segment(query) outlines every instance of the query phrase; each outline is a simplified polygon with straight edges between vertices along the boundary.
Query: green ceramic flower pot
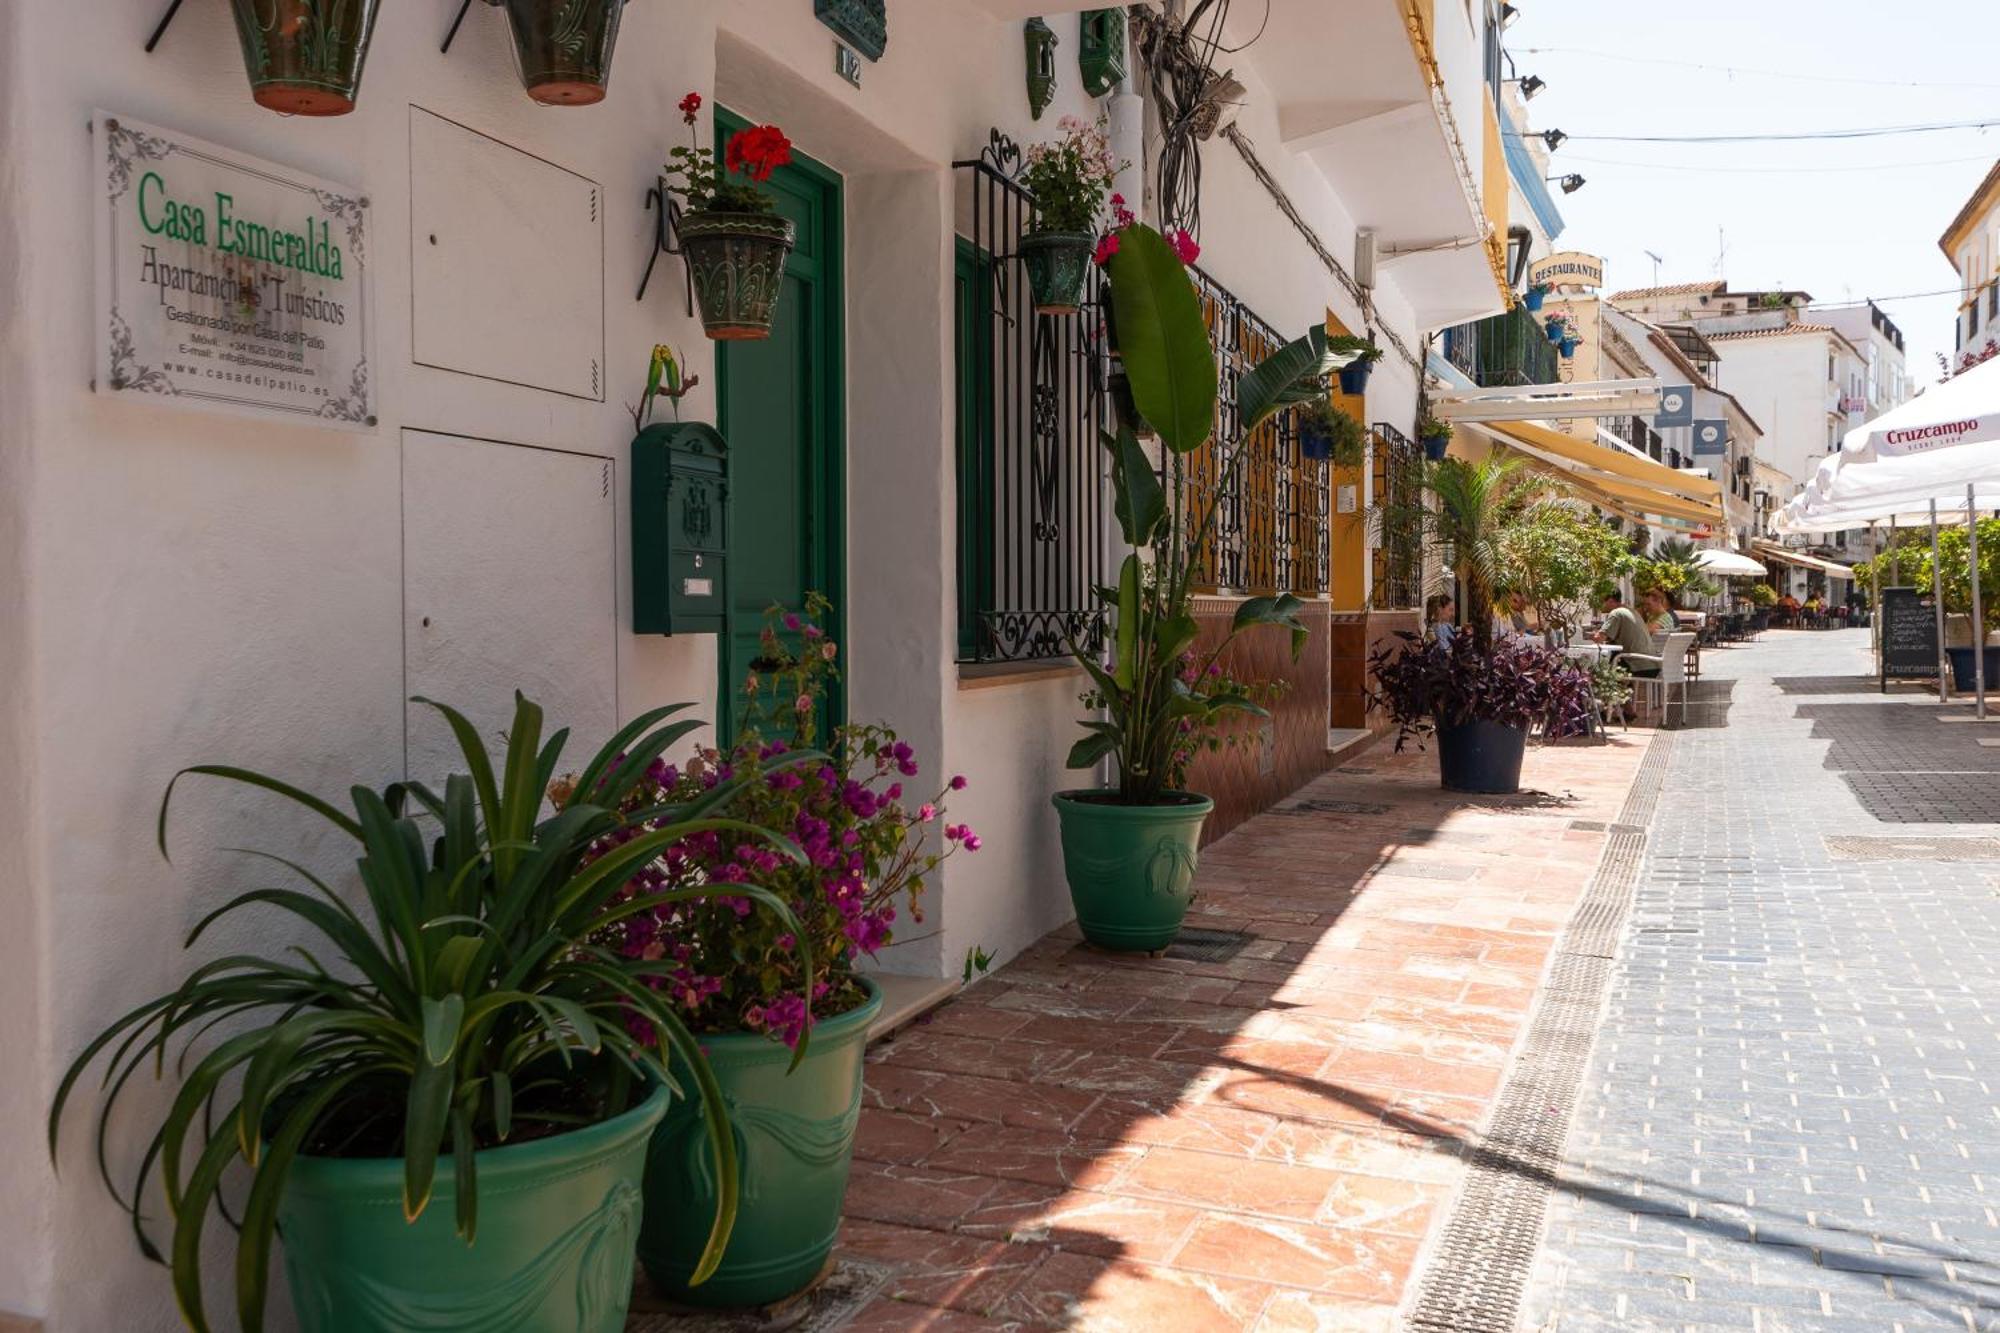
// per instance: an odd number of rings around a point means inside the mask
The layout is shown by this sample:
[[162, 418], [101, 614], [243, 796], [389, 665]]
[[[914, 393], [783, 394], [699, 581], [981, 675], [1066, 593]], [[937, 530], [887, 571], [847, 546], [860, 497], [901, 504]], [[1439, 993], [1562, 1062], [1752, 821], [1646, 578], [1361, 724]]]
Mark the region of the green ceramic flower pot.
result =
[[380, 0], [233, 0], [231, 4], [255, 101], [265, 108], [285, 114], [329, 116], [352, 112]]
[[677, 1103], [653, 1136], [645, 1171], [646, 1214], [637, 1252], [656, 1290], [684, 1304], [714, 1307], [769, 1305], [808, 1287], [824, 1267], [838, 1232], [861, 1105], [863, 1061], [867, 1032], [882, 1003], [880, 991], [864, 981], [870, 997], [860, 1008], [814, 1023], [806, 1059], [788, 1075], [792, 1052], [780, 1042], [754, 1032], [702, 1036], [701, 1040], [730, 1109], [737, 1133], [741, 1192], [736, 1223], [718, 1271], [698, 1287], [687, 1284], [707, 1237], [716, 1199], [700, 1106], [688, 1101]]
[[1019, 243], [1019, 252], [1026, 269], [1032, 303], [1038, 315], [1068, 315], [1077, 313], [1083, 302], [1087, 277], [1096, 240], [1090, 233], [1047, 232], [1023, 236]]
[[543, 104], [572, 106], [595, 104], [605, 97], [624, 0], [505, 0], [521, 78], [530, 97]]
[[278, 1214], [288, 1280], [302, 1333], [621, 1333], [632, 1287], [631, 1255], [640, 1220], [642, 1175], [648, 1138], [667, 1110], [671, 1094], [662, 1087], [632, 1111], [585, 1129], [477, 1153], [478, 1221], [476, 1243], [468, 1245], [454, 1233], [455, 1183], [450, 1158], [440, 1159], [433, 1198], [414, 1224], [402, 1216], [403, 1162], [399, 1159], [297, 1158], [288, 1175]]
[[706, 335], [713, 340], [752, 340], [768, 338], [782, 288], [787, 257], [794, 244], [794, 224], [774, 214], [698, 211], [682, 215], [677, 227]]
[[1059, 816], [1065, 873], [1084, 938], [1105, 949], [1128, 952], [1153, 952], [1172, 943], [1192, 902], [1200, 834], [1214, 801], [1191, 793], [1168, 793], [1178, 803], [1150, 806], [1118, 805], [1102, 798], [1115, 796], [1115, 791], [1061, 791], [1052, 799]]

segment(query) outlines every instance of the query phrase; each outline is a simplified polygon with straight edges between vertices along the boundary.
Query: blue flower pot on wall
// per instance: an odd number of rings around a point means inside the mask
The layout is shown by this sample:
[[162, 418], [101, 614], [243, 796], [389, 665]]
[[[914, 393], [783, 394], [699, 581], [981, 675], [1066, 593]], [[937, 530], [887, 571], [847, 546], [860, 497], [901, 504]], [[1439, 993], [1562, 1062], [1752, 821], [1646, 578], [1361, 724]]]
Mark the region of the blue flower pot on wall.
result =
[[1363, 394], [1375, 360], [1373, 357], [1364, 357], [1340, 368], [1339, 377], [1342, 393], [1350, 395], [1359, 395]]
[[1542, 309], [1546, 296], [1546, 292], [1537, 288], [1532, 287], [1523, 294], [1523, 305], [1531, 313], [1538, 312]]
[[1545, 333], [1549, 342], [1553, 344], [1559, 344], [1564, 336], [1564, 325], [1560, 322], [1552, 321], [1545, 325]]
[[1425, 458], [1429, 461], [1435, 462], [1443, 460], [1446, 456], [1452, 436], [1447, 432], [1422, 436], [1421, 441]]
[[1299, 445], [1301, 456], [1308, 460], [1323, 461], [1330, 459], [1333, 446], [1333, 438], [1330, 431], [1321, 426], [1310, 424], [1302, 424], [1299, 429]]

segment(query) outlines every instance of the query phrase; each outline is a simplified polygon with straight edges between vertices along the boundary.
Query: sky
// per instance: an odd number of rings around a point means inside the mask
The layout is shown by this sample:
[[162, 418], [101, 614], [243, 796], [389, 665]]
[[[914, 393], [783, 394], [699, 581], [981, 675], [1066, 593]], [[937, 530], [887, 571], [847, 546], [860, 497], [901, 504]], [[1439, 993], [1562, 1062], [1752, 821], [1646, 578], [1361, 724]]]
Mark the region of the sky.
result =
[[1936, 241], [2000, 154], [2000, 127], [1842, 140], [1695, 144], [1596, 141], [1588, 136], [1737, 134], [1837, 130], [2000, 118], [2000, 0], [1685, 0], [1667, 7], [1630, 0], [1516, 0], [1520, 13], [1505, 35], [1516, 75], [1539, 75], [1548, 85], [1528, 105], [1536, 132], [1557, 126], [1573, 136], [1552, 155], [1549, 176], [1578, 172], [1588, 181], [1577, 193], [1554, 195], [1567, 225], [1557, 245], [1605, 256], [1607, 290], [1656, 285], [1667, 284], [1725, 277], [1734, 288], [1801, 288], [1823, 303], [1874, 297], [1905, 334], [1909, 370], [1920, 385], [1937, 379], [1936, 352], [1951, 352], [1955, 295], [1907, 297], [1955, 286], [1956, 276]]

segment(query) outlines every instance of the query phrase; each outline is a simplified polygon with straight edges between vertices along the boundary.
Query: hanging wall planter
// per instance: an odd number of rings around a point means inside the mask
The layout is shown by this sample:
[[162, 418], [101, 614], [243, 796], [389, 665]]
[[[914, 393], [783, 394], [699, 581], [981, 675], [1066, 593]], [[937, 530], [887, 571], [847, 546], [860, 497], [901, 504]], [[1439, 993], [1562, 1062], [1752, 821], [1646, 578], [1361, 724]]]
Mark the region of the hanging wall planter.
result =
[[1362, 357], [1340, 368], [1338, 373], [1342, 392], [1351, 396], [1363, 394], [1374, 364], [1375, 357]]
[[261, 106], [280, 113], [313, 116], [343, 115], [353, 110], [380, 0], [349, 0], [331, 5], [321, 0], [231, 0], [254, 100]]
[[699, 211], [683, 214], [677, 225], [706, 336], [717, 341], [758, 340], [769, 336], [784, 278], [786, 259], [794, 244], [794, 224], [773, 213]]
[[1525, 308], [1531, 313], [1538, 312], [1542, 309], [1549, 289], [1539, 283], [1528, 288], [1523, 295], [1522, 302]]
[[1057, 316], [1075, 314], [1081, 308], [1096, 237], [1089, 233], [1045, 232], [1023, 236], [1019, 243], [1021, 258], [1026, 269], [1031, 298], [1036, 313]]
[[624, 0], [505, 0], [521, 79], [530, 97], [546, 105], [572, 106], [594, 104], [604, 99]]
[[1572, 358], [1579, 344], [1578, 340], [1572, 337], [1564, 336], [1557, 345], [1560, 356], [1564, 359]]
[[1419, 426], [1419, 437], [1426, 460], [1433, 462], [1441, 461], [1446, 457], [1453, 431], [1448, 423], [1427, 417]]

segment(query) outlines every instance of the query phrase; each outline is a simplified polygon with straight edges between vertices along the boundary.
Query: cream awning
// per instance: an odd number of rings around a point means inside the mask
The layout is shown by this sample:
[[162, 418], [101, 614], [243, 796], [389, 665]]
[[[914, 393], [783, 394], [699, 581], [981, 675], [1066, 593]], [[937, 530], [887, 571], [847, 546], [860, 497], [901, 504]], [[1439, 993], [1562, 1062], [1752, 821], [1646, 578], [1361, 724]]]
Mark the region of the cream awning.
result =
[[1538, 422], [1461, 423], [1573, 484], [1583, 497], [1630, 519], [1646, 513], [1698, 524], [1722, 525], [1725, 521], [1719, 483], [1684, 473], [1639, 455], [1579, 440]]
[[1852, 581], [1856, 576], [1851, 567], [1766, 542], [1756, 541], [1752, 543], [1753, 552], [1758, 556], [1824, 574], [1828, 576]]

